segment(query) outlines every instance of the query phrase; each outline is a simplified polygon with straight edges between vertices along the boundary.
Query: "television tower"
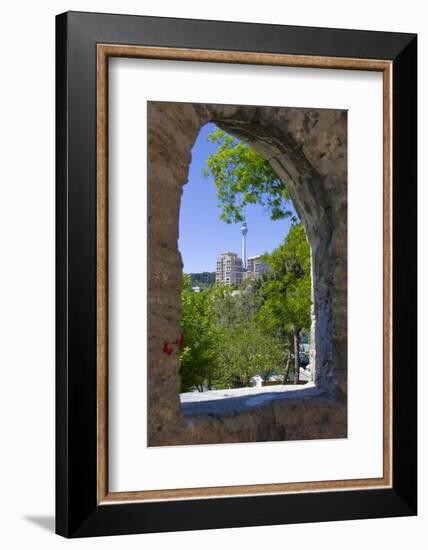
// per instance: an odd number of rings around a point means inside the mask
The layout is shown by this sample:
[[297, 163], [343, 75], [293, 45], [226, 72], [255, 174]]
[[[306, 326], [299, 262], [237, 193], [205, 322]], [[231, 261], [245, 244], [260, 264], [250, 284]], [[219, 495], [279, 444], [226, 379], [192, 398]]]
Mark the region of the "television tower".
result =
[[244, 220], [240, 229], [242, 236], [242, 255], [243, 269], [247, 268], [246, 247], [246, 236], [248, 232], [248, 229], [247, 224]]

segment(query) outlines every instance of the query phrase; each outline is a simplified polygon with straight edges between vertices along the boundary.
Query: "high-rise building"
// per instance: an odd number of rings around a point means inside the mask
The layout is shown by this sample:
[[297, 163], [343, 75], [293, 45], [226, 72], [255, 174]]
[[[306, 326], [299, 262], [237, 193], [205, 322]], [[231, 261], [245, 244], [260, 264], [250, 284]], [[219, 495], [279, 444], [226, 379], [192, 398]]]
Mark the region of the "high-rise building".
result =
[[244, 278], [258, 278], [264, 273], [268, 271], [269, 267], [267, 263], [262, 261], [262, 255], [253, 256], [248, 258], [247, 270]]
[[242, 264], [244, 271], [247, 267], [246, 248], [246, 236], [248, 232], [248, 227], [246, 222], [244, 221], [240, 229], [242, 236]]
[[229, 286], [234, 285], [238, 286], [242, 284], [243, 274], [243, 269], [242, 260], [236, 253], [230, 252], [222, 253], [217, 259], [216, 272], [216, 283], [225, 284]]

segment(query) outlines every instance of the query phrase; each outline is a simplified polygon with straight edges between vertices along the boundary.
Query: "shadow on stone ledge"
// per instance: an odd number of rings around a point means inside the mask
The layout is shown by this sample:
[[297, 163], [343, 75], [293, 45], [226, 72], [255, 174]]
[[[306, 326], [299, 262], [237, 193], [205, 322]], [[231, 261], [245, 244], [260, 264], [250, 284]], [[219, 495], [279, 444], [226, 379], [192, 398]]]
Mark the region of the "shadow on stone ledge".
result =
[[[181, 411], [186, 416], [196, 416], [206, 414], [219, 417], [227, 415], [234, 415], [263, 407], [271, 406], [273, 401], [283, 400], [304, 399], [309, 399], [315, 397], [327, 396], [327, 392], [314, 386], [297, 388], [294, 386], [289, 386], [282, 391], [268, 391], [260, 392], [255, 389], [251, 389], [243, 395], [223, 397], [224, 398], [206, 399], [188, 402], [185, 401], [181, 403]], [[206, 392], [213, 394], [222, 392]]]

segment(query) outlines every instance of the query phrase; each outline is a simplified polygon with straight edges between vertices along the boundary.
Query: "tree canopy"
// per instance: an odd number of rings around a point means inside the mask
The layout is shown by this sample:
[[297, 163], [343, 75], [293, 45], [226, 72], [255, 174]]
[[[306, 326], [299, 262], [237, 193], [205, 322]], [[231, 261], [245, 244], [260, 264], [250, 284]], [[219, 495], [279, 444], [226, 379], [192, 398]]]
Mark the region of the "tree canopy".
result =
[[286, 186], [273, 170], [268, 161], [263, 158], [249, 145], [231, 136], [217, 127], [213, 132], [208, 135], [208, 140], [219, 145], [218, 150], [209, 155], [204, 175], [213, 177], [217, 190], [217, 196], [221, 210], [220, 218], [227, 223], [235, 223], [243, 221], [246, 204], [260, 204], [268, 211], [272, 220], [276, 220], [289, 217], [293, 218], [289, 193]]
[[310, 250], [302, 224], [296, 224], [291, 227], [282, 244], [271, 253], [264, 255], [264, 259], [271, 268], [262, 287], [266, 297], [260, 312], [260, 318], [274, 329], [273, 322], [284, 334], [294, 329], [298, 331], [310, 329], [311, 317], [311, 271]]

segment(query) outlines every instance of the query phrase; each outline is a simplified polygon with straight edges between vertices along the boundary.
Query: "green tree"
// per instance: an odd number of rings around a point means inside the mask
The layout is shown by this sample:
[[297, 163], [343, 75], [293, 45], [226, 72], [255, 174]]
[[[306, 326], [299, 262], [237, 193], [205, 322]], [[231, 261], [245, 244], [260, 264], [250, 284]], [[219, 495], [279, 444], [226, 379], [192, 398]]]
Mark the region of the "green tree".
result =
[[204, 385], [211, 386], [216, 366], [216, 327], [215, 316], [209, 291], [193, 292], [191, 286], [191, 279], [189, 275], [184, 275], [182, 292], [181, 296], [182, 310], [181, 326], [184, 343], [180, 356], [181, 392], [190, 391], [196, 388], [200, 391], [204, 391]]
[[204, 174], [213, 177], [217, 190], [217, 196], [221, 210], [220, 218], [227, 223], [236, 223], [244, 220], [245, 206], [249, 204], [261, 204], [270, 214], [272, 221], [288, 217], [293, 217], [293, 213], [290, 209], [291, 204], [289, 194], [285, 185], [273, 170], [268, 161], [264, 159], [249, 145], [231, 136], [217, 127], [213, 132], [208, 135], [208, 140], [219, 145], [217, 152], [209, 155]]
[[181, 391], [216, 389], [247, 386], [252, 375], [258, 374], [265, 379], [271, 374], [281, 372], [284, 367], [284, 345], [281, 339], [272, 334], [265, 332], [262, 325], [257, 322], [257, 316], [260, 306], [257, 293], [250, 287], [243, 291], [235, 292], [228, 286], [220, 285], [201, 292], [193, 292], [191, 288], [191, 278], [186, 274], [183, 279], [182, 302], [182, 329], [184, 337], [184, 344], [180, 358]]
[[300, 346], [300, 337], [303, 330], [309, 331], [311, 322], [311, 273], [310, 250], [302, 224], [297, 224], [292, 227], [281, 245], [270, 254], [266, 254], [264, 258], [271, 268], [261, 288], [264, 298], [263, 304], [259, 313], [259, 319], [267, 331], [277, 331], [292, 342], [294, 361], [294, 382], [299, 384], [300, 358], [299, 354]]
[[271, 374], [280, 372], [283, 368], [284, 362], [284, 349], [280, 341], [271, 335], [265, 333], [254, 321], [248, 323], [237, 323], [224, 329], [220, 345], [218, 349], [219, 373], [224, 386], [241, 387], [249, 386], [250, 378], [257, 374], [266, 380]]
[[250, 378], [257, 374], [266, 379], [270, 374], [282, 372], [284, 364], [284, 346], [282, 341], [273, 334], [265, 332], [262, 327], [257, 321], [257, 314], [261, 305], [260, 296], [256, 289], [255, 285], [249, 285], [244, 289], [237, 291], [231, 291], [230, 287], [220, 286], [213, 293], [213, 306], [218, 324], [217, 341], [217, 355], [218, 359], [216, 384], [222, 387], [240, 387], [248, 385]]

